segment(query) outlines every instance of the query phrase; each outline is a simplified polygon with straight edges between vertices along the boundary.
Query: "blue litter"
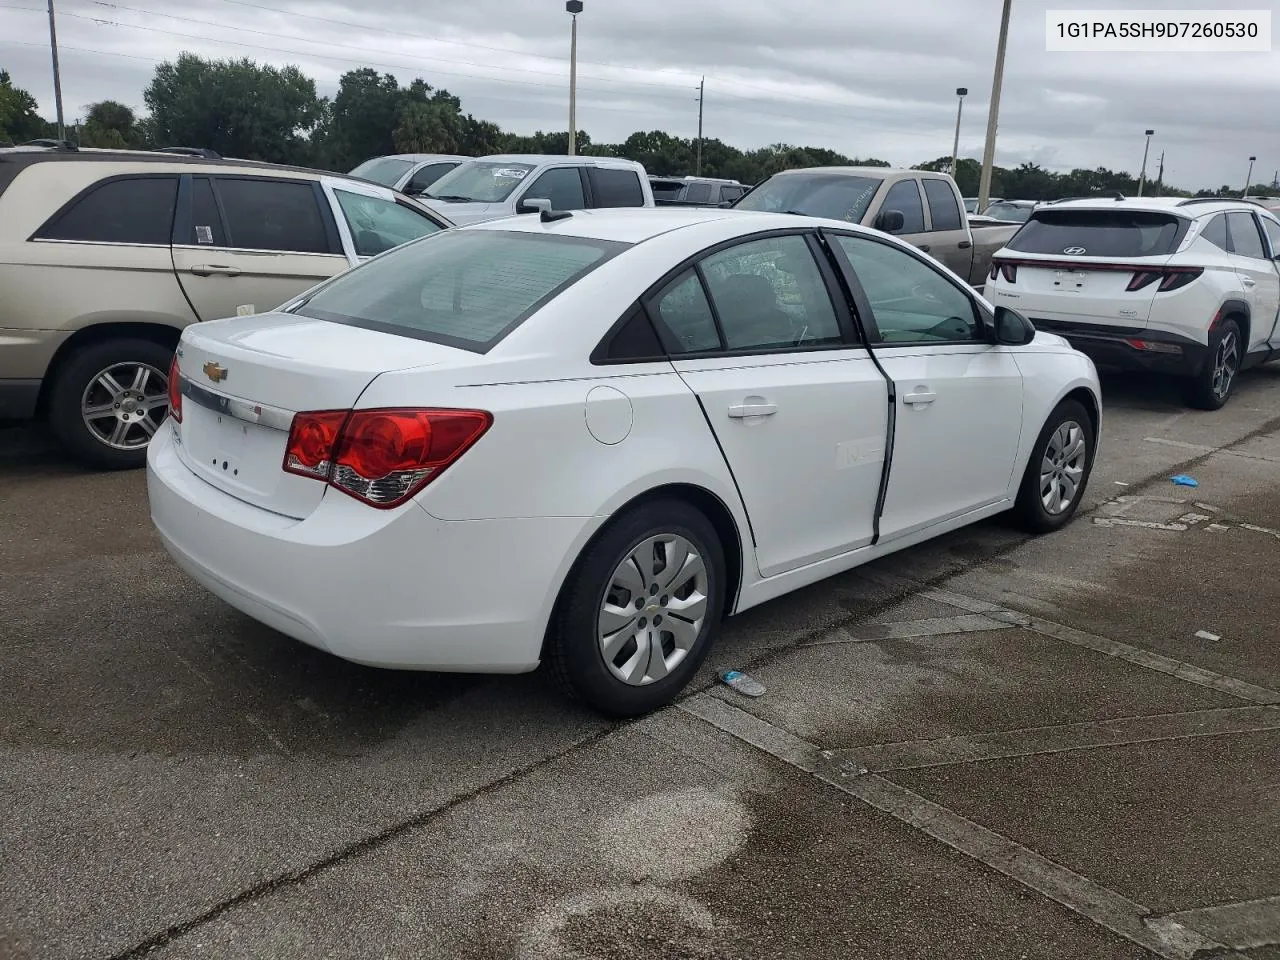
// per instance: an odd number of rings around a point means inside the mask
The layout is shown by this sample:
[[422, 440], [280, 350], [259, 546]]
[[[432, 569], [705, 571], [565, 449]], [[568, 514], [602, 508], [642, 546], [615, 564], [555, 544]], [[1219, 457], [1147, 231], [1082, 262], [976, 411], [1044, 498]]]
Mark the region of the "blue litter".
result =
[[766, 688], [760, 682], [740, 671], [734, 670], [728, 670], [721, 673], [720, 678], [726, 685], [749, 697], [758, 697], [764, 694]]
[[1171, 477], [1171, 482], [1177, 485], [1191, 487], [1199, 487], [1198, 481], [1187, 475], [1182, 474]]

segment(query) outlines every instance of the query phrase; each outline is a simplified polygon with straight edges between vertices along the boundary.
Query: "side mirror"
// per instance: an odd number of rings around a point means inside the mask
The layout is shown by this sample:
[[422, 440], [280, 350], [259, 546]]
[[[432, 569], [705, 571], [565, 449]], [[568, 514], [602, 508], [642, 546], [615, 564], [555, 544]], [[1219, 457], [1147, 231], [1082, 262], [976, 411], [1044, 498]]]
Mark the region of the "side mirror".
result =
[[523, 200], [517, 205], [516, 212], [519, 214], [530, 214], [535, 213], [550, 212], [553, 208], [550, 200], [542, 198], [528, 198]]
[[1036, 331], [1034, 324], [1020, 312], [1003, 306], [995, 307], [994, 322], [994, 339], [997, 344], [1006, 345], [1027, 345], [1034, 339]]
[[897, 233], [905, 227], [905, 215], [899, 210], [884, 210], [877, 215], [873, 224], [875, 228], [888, 233]]

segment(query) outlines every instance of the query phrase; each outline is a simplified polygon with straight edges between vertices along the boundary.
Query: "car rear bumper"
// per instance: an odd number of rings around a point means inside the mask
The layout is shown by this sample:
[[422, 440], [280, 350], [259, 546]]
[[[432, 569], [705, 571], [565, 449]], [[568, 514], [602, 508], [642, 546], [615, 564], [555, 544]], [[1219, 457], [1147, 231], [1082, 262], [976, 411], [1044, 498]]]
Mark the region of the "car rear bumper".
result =
[[1142, 371], [1182, 376], [1197, 374], [1206, 361], [1208, 346], [1177, 334], [1149, 329], [1109, 328], [1098, 325], [1057, 321], [1031, 315], [1030, 319], [1037, 328], [1063, 337], [1076, 349], [1090, 357], [1099, 369]]
[[167, 422], [149, 445], [147, 479], [152, 519], [168, 552], [189, 575], [231, 606], [286, 635], [351, 661], [378, 667], [451, 671], [519, 673], [538, 666], [545, 626], [558, 580], [588, 521], [576, 518], [440, 521], [413, 503], [392, 511], [376, 510], [330, 489], [312, 515], [299, 521], [255, 507], [220, 491], [192, 473], [178, 457], [172, 422]]

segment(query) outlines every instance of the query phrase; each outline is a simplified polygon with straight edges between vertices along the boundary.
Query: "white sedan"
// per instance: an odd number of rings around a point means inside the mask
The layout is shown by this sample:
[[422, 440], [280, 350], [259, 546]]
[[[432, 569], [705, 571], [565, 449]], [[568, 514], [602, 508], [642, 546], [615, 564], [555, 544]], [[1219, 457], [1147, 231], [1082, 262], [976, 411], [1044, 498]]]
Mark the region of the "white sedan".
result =
[[547, 661], [571, 694], [611, 716], [642, 714], [673, 700], [707, 655], [723, 617], [1010, 508], [1032, 532], [1058, 529], [1075, 513], [1090, 474], [1100, 428], [1100, 388], [1092, 361], [1013, 311], [994, 308], [938, 263], [890, 236], [841, 222], [717, 209], [619, 210], [540, 214], [456, 229], [409, 243], [315, 288], [271, 314], [201, 323], [184, 329], [171, 374], [170, 416], [148, 448], [148, 486], [153, 520], [169, 552], [196, 580], [234, 607], [298, 640], [360, 663], [390, 668], [524, 673]]

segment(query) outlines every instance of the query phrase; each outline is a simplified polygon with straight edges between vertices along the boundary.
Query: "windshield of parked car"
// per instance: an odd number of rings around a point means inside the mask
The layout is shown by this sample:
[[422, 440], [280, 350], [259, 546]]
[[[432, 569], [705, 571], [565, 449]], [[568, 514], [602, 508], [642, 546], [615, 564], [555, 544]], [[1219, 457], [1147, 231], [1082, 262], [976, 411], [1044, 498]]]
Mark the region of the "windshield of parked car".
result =
[[777, 175], [758, 185], [735, 204], [736, 209], [767, 212], [786, 212], [858, 223], [862, 220], [882, 182], [879, 178], [833, 174], [814, 173]]
[[459, 165], [436, 181], [424, 195], [429, 198], [450, 202], [501, 202], [511, 195], [527, 176], [535, 169], [534, 165], [516, 162], [470, 161]]
[[441, 233], [409, 243], [348, 272], [319, 288], [290, 311], [303, 316], [446, 344], [484, 353], [555, 295], [629, 245], [624, 243], [513, 231], [479, 230]]
[[989, 205], [984, 215], [991, 218], [1011, 222], [1023, 222], [1027, 221], [1034, 209], [1032, 206], [1007, 203], [994, 203]]
[[1185, 232], [1187, 221], [1174, 215], [1154, 212], [1114, 210], [1055, 210], [1050, 208], [1036, 211], [1008, 243], [1008, 249], [1028, 253], [1096, 257], [1116, 257], [1121, 258], [1169, 255], [1173, 253]]
[[391, 187], [412, 167], [412, 162], [402, 159], [383, 157], [367, 160], [350, 171], [350, 175], [358, 177]]

